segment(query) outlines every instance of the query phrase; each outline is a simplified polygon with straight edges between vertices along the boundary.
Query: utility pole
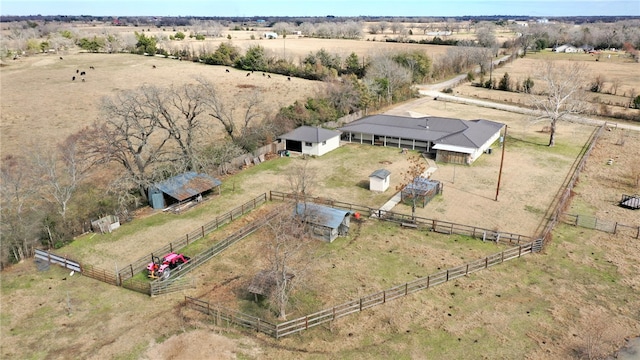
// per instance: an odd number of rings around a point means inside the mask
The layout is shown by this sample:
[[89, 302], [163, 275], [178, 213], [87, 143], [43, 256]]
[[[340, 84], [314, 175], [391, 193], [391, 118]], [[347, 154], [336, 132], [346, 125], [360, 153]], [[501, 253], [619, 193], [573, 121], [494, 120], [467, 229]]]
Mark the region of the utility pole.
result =
[[502, 145], [502, 149], [501, 160], [498, 179], [496, 191], [495, 201], [498, 201], [499, 190], [500, 186], [502, 173], [504, 159], [506, 140], [507, 130], [508, 126], [506, 125], [505, 124], [505, 129], [503, 137]]

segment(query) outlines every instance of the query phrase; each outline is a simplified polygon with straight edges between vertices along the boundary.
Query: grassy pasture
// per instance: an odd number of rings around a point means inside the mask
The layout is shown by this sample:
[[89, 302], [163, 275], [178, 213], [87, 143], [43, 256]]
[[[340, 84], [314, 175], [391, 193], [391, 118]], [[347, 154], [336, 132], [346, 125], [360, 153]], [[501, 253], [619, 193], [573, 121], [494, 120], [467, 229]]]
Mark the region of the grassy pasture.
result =
[[[555, 63], [567, 65], [577, 61], [586, 65], [586, 77], [580, 81], [589, 85], [598, 75], [604, 79], [604, 90], [599, 93], [587, 92], [587, 98], [599, 105], [600, 110], [606, 106], [611, 113], [634, 114], [636, 118], [640, 118], [640, 110], [628, 108], [632, 95], [637, 96], [640, 91], [640, 65], [634, 62], [623, 52], [604, 52], [598, 60], [597, 55], [556, 53], [548, 51], [543, 51], [535, 53], [528, 53], [526, 57], [493, 70], [492, 76], [498, 84], [506, 72], [508, 73], [515, 89], [516, 82], [520, 84], [529, 77], [534, 81], [533, 93], [544, 91], [544, 83], [537, 77], [536, 73], [544, 61], [551, 61]], [[527, 105], [531, 102], [528, 94], [487, 89], [475, 86], [479, 79], [475, 79], [473, 83], [468, 83], [456, 88], [456, 92], [462, 95], [503, 102]], [[613, 82], [620, 83], [614, 95]], [[488, 80], [490, 76], [484, 75], [484, 81]]]

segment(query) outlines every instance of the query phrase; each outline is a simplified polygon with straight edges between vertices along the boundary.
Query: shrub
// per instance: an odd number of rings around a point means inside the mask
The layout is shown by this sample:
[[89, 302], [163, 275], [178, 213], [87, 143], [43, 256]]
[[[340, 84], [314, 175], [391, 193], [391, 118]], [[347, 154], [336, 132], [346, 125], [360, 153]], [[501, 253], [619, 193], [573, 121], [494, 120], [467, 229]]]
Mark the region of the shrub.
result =
[[507, 91], [511, 91], [511, 84], [509, 74], [505, 72], [504, 76], [502, 78], [499, 83], [499, 87], [498, 85], [499, 90]]
[[534, 85], [534, 81], [529, 77], [527, 79], [523, 81], [522, 86], [522, 91], [526, 93], [531, 93], [531, 91]]

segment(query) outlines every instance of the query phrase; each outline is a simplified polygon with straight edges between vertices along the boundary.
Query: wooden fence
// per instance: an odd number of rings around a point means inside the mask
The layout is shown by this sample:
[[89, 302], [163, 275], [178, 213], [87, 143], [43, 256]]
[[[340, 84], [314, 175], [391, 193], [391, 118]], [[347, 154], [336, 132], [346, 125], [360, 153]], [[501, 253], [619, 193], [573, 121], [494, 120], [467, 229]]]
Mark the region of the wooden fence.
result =
[[224, 322], [252, 329], [276, 338], [282, 337], [303, 331], [308, 329], [372, 307], [379, 305], [452, 280], [472, 273], [534, 252], [542, 248], [543, 239], [539, 239], [529, 243], [520, 245], [498, 253], [465, 264], [460, 266], [445, 270], [378, 292], [292, 320], [276, 324], [271, 323], [254, 316], [248, 315], [235, 310], [231, 310], [205, 301], [185, 296], [185, 305], [207, 315], [219, 326]]
[[63, 267], [74, 271], [88, 277], [114, 285], [117, 285], [115, 272], [102, 269], [89, 265], [83, 265], [79, 262], [53, 253], [45, 250], [35, 249], [35, 259], [45, 260], [50, 263], [59, 265]]
[[169, 252], [176, 251], [201, 238], [207, 234], [236, 219], [266, 202], [266, 192], [257, 197], [235, 208], [229, 212], [220, 216], [197, 229], [155, 251], [148, 256], [139, 259], [116, 272], [85, 264], [42, 250], [36, 250], [36, 258], [44, 260], [50, 263], [58, 264], [92, 278], [112, 285], [121, 286], [128, 289], [152, 296], [195, 287], [195, 281], [179, 278], [200, 265], [268, 222], [275, 214], [270, 214], [262, 220], [242, 229], [223, 240], [204, 252], [192, 258], [188, 264], [183, 265], [182, 270], [176, 270], [172, 272], [173, 279], [165, 281], [158, 280], [151, 282], [132, 279], [136, 274], [145, 270], [153, 255], [158, 254], [164, 255]]
[[188, 284], [182, 276], [192, 271], [240, 240], [246, 237], [266, 224], [278, 214], [280, 210], [276, 209], [268, 214], [260, 220], [256, 221], [249, 225], [244, 227], [208, 249], [192, 257], [189, 262], [176, 269], [172, 270], [170, 279], [165, 280], [157, 279], [151, 282], [149, 286], [149, 294], [152, 296], [160, 295], [175, 291], [181, 290], [196, 286], [192, 283]]
[[560, 217], [562, 222], [575, 226], [593, 229], [618, 235], [627, 236], [637, 239], [640, 239], [640, 226], [625, 225], [614, 221], [599, 219], [596, 217], [584, 215], [562, 213]]
[[136, 274], [145, 270], [147, 265], [151, 260], [152, 256], [156, 256], [161, 257], [170, 252], [177, 251], [195, 241], [202, 238], [213, 231], [261, 205], [267, 200], [266, 193], [264, 193], [243, 204], [205, 224], [199, 228], [172, 242], [158, 249], [126, 266], [118, 271], [118, 281], [122, 283], [131, 278]]
[[563, 212], [567, 207], [571, 198], [572, 192], [578, 180], [580, 172], [584, 169], [588, 158], [602, 133], [608, 125], [607, 123], [594, 130], [586, 147], [580, 156], [574, 161], [573, 171], [559, 190], [550, 206], [544, 216], [544, 226], [538, 237], [544, 239], [545, 242], [551, 238], [551, 232], [559, 221], [561, 221], [561, 216]]
[[[530, 243], [533, 239], [527, 236], [519, 234], [498, 231], [472, 226], [459, 224], [440, 220], [418, 217], [414, 217], [408, 214], [395, 213], [390, 211], [385, 211], [361, 205], [347, 203], [330, 199], [315, 197], [304, 197], [294, 194], [286, 193], [275, 191], [270, 191], [269, 196], [270, 201], [279, 200], [283, 201], [288, 200], [311, 202], [331, 207], [360, 212], [364, 215], [380, 219], [386, 221], [394, 222], [404, 226], [446, 234], [455, 234], [469, 236], [475, 238], [480, 238], [484, 241], [493, 241], [501, 244], [510, 245], [517, 245], [525, 243]], [[536, 252], [541, 249], [535, 249]]]
[[80, 263], [65, 257], [57, 255], [45, 250], [35, 249], [35, 253], [34, 257], [37, 259], [44, 260], [52, 264], [56, 264], [68, 269], [78, 272], [82, 272], [82, 267]]

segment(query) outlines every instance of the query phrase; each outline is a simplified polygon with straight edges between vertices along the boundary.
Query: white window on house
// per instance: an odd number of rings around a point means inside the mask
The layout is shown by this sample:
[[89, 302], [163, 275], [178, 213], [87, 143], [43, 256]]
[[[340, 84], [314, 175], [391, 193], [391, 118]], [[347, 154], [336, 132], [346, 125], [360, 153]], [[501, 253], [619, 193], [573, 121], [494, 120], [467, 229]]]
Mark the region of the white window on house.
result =
[[326, 141], [324, 141], [323, 140], [322, 145], [326, 145]]
[[312, 145], [312, 143], [310, 142], [305, 142], [305, 146], [311, 147]]

